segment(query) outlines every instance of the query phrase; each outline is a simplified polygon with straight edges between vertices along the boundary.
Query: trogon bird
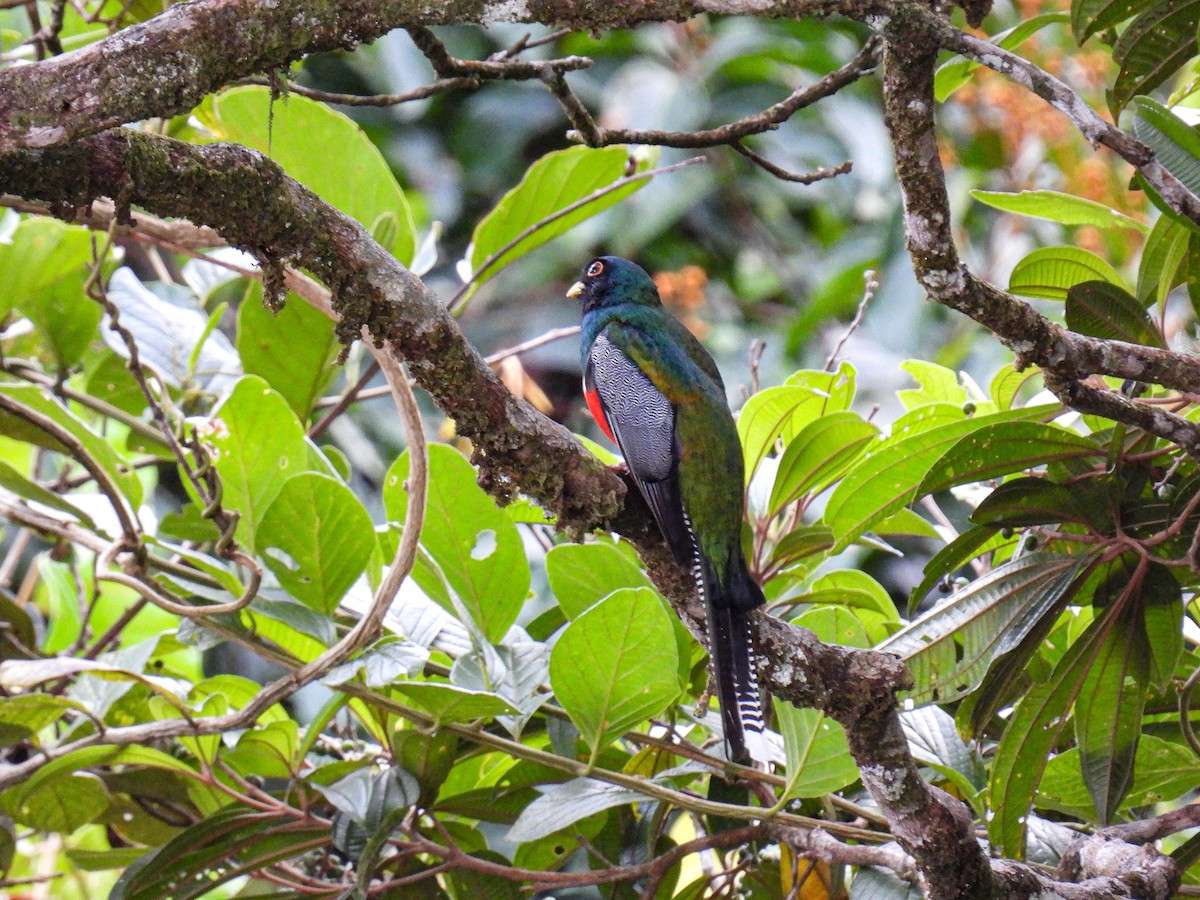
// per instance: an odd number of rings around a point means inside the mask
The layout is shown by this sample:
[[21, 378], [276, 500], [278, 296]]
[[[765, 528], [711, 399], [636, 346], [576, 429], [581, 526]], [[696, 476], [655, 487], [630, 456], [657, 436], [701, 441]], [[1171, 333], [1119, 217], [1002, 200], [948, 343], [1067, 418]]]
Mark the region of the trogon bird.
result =
[[740, 541], [744, 504], [744, 468], [742, 450], [719, 370], [703, 345], [662, 305], [656, 286], [644, 269], [627, 259], [606, 255], [590, 262], [567, 295], [582, 300], [582, 357], [585, 401], [598, 424], [620, 448], [632, 479], [644, 498], [676, 561], [692, 573], [707, 614], [709, 643], [728, 756], [732, 761], [766, 760], [761, 704], [747, 614], [765, 601], [761, 590], [749, 572]]

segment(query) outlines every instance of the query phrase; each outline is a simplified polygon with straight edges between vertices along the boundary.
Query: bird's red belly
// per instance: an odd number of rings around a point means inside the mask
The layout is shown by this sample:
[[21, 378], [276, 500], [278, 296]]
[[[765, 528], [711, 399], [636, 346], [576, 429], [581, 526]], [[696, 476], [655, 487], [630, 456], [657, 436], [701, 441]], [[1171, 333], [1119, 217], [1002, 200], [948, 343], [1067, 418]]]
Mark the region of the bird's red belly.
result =
[[616, 440], [607, 422], [601, 402], [597, 392], [593, 390], [585, 390], [584, 395], [590, 413], [606, 435], [615, 443]]

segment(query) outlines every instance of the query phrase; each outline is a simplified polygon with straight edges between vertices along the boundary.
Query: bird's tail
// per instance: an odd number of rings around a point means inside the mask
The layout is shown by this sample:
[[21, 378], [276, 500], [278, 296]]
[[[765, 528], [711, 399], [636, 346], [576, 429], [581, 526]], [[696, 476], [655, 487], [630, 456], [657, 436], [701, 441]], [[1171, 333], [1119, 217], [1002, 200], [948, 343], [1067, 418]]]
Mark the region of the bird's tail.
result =
[[746, 570], [744, 560], [735, 559], [730, 575], [723, 584], [714, 577], [707, 601], [710, 646], [728, 757], [731, 761], [745, 764], [752, 760], [765, 761], [769, 758], [764, 733], [762, 705], [748, 618], [750, 610], [764, 602], [762, 592]]

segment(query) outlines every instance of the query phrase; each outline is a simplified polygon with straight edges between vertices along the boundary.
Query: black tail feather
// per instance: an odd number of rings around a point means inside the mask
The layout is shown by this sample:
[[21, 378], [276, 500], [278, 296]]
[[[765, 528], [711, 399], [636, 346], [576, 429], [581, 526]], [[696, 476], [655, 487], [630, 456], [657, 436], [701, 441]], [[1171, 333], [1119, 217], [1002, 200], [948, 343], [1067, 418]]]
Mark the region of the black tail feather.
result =
[[745, 765], [755, 759], [765, 761], [763, 714], [749, 623], [749, 611], [763, 602], [761, 591], [745, 570], [745, 563], [733, 565], [734, 572], [723, 587], [715, 583], [706, 602], [709, 625], [710, 654], [712, 658], [728, 759]]

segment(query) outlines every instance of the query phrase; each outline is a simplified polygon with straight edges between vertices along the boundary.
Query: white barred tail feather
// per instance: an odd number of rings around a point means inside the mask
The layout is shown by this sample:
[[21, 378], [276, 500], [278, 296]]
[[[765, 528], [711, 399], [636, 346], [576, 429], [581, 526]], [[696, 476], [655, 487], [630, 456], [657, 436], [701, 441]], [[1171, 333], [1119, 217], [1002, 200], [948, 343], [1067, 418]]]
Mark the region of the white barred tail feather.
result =
[[[765, 737], [761, 695], [756, 672], [756, 661], [750, 631], [749, 612], [758, 602], [752, 602], [762, 594], [746, 572], [743, 577], [753, 585], [751, 597], [726, 596], [719, 583], [707, 571], [697, 584], [705, 601], [709, 630], [709, 642], [725, 739], [726, 755], [732, 761], [745, 764], [751, 761], [766, 762], [771, 758]], [[738, 578], [733, 578], [730, 587], [737, 586]]]

